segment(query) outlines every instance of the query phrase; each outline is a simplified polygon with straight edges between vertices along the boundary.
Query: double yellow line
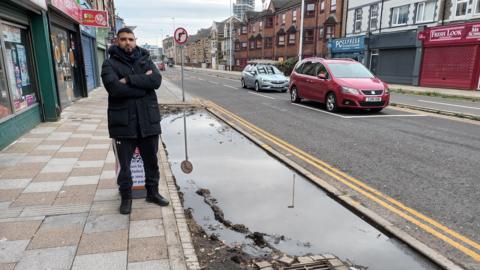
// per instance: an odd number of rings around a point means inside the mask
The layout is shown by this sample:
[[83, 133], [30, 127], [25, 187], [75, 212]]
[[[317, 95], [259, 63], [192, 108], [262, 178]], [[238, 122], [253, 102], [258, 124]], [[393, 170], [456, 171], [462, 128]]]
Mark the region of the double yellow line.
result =
[[217, 110], [235, 120], [243, 126], [252, 131], [259, 136], [276, 145], [294, 155], [298, 158], [311, 165], [340, 182], [371, 200], [408, 221], [423, 229], [423, 230], [440, 239], [472, 258], [476, 261], [480, 261], [480, 244], [472, 240], [461, 234], [454, 231], [434, 220], [371, 187], [322, 161], [315, 157], [282, 140], [263, 130], [255, 126], [244, 119], [232, 113], [218, 105], [208, 100], [207, 106]]

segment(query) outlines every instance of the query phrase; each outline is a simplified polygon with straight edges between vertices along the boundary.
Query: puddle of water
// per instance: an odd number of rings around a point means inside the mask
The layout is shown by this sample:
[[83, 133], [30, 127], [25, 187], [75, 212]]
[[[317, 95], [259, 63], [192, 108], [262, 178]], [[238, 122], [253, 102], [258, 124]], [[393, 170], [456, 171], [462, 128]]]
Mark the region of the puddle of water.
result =
[[[193, 164], [193, 172], [186, 174], [181, 171], [180, 164], [185, 158], [183, 112], [177, 112], [166, 115], [162, 121], [163, 139], [166, 145], [173, 173], [184, 195], [184, 207], [193, 209], [193, 217], [209, 234], [215, 233], [229, 245], [242, 245], [245, 252], [255, 255], [261, 255], [270, 251], [253, 246], [251, 240], [245, 238], [245, 235], [228, 229], [215, 220], [211, 208], [203, 201], [203, 197], [195, 193], [200, 188], [209, 189], [212, 197], [217, 199], [217, 204], [223, 211], [226, 219], [235, 224], [244, 224], [253, 232], [265, 233], [274, 237], [265, 237], [271, 245], [283, 252], [292, 255], [319, 254], [331, 253], [353, 264], [367, 267], [374, 270], [440, 269], [402, 243], [385, 235], [331, 198], [321, 189], [268, 154], [237, 132], [205, 111], [201, 111], [187, 114], [188, 153], [189, 159]], [[295, 174], [295, 200], [292, 208], [293, 179]], [[285, 236], [280, 242], [276, 236]]]

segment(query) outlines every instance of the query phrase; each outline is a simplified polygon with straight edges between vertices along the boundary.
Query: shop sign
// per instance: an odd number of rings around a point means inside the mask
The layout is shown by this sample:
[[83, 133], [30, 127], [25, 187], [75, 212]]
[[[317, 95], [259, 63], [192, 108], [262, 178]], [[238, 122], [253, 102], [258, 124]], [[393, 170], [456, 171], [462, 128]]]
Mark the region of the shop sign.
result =
[[469, 23], [465, 24], [443, 27], [439, 27], [427, 28], [423, 33], [425, 33], [425, 38], [422, 40], [422, 32], [418, 35], [418, 39], [423, 41], [427, 44], [438, 44], [461, 43], [469, 43], [476, 42], [480, 41], [480, 23]]
[[329, 44], [331, 49], [331, 52], [334, 53], [352, 51], [360, 51], [365, 49], [365, 36], [354, 36], [356, 37], [351, 37], [335, 39], [332, 39]]
[[98, 27], [103, 28], [107, 28], [109, 27], [108, 22], [108, 15], [107, 11], [95, 10], [87, 9], [83, 9], [82, 12], [82, 24], [86, 26]]
[[447, 41], [458, 40], [462, 39], [465, 30], [465, 26], [458, 26], [456, 27], [451, 27], [439, 29], [434, 29], [430, 31], [430, 41], [434, 42], [437, 41]]
[[466, 38], [469, 39], [480, 39], [480, 24], [472, 24], [471, 27], [470, 31], [468, 31]]
[[51, 0], [51, 4], [58, 9], [75, 20], [76, 21], [80, 23], [82, 22], [82, 18], [81, 16], [82, 10], [75, 0]]

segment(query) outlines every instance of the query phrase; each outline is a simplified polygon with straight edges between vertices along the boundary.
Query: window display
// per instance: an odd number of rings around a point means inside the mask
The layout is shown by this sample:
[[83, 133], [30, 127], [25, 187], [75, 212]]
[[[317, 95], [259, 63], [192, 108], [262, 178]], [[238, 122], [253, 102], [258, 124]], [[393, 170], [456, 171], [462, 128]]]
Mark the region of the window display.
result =
[[[3, 101], [6, 99], [11, 98], [12, 104], [7, 104], [11, 112], [12, 106], [15, 113], [31, 106], [37, 102], [35, 87], [32, 85], [31, 76], [33, 74], [31, 60], [28, 47], [28, 41], [27, 30], [19, 27], [3, 23], [0, 26], [2, 33], [4, 48], [2, 54], [4, 58], [3, 65], [4, 75], [0, 73], [0, 77], [5, 75], [6, 81], [0, 78], [2, 87], [2, 105], [6, 107]], [[7, 112], [4, 108], [0, 108], [0, 117]], [[9, 98], [8, 96], [3, 89], [9, 89]], [[8, 88], [4, 87], [8, 84]]]

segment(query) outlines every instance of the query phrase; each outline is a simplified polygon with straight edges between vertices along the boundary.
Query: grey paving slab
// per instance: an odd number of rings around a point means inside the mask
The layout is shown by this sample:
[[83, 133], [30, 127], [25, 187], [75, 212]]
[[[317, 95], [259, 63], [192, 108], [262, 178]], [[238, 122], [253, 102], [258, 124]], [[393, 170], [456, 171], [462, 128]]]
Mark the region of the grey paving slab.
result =
[[111, 270], [122, 270], [127, 269], [127, 251], [120, 251], [118, 252], [105, 253], [95, 254], [83, 255], [75, 257], [75, 260], [73, 264], [72, 270], [90, 270], [94, 269]]
[[45, 249], [29, 250], [24, 253], [24, 255], [20, 261], [16, 266], [15, 270], [36, 270], [40, 269], [59, 270], [70, 270], [75, 254], [76, 248], [75, 246], [70, 246], [68, 247], [62, 247]]
[[104, 160], [94, 160], [92, 161], [80, 161], [76, 162], [75, 166], [73, 167], [78, 168], [99, 168], [103, 167], [103, 166], [105, 162]]
[[72, 152], [82, 152], [84, 149], [84, 147], [62, 147], [57, 151], [61, 153]]
[[93, 185], [98, 184], [99, 178], [100, 180], [100, 175], [95, 175], [93, 176], [73, 176], [68, 178], [65, 182], [65, 186], [85, 185]]
[[128, 265], [128, 269], [131, 270], [171, 270], [170, 265], [168, 260], [164, 259], [162, 260], [155, 260], [143, 262], [129, 263]]
[[140, 238], [160, 236], [164, 236], [165, 234], [163, 225], [161, 219], [150, 219], [152, 220], [147, 220], [131, 221], [130, 224], [130, 233], [129, 237], [132, 239], [136, 238]]
[[33, 179], [1, 179], [0, 182], [0, 190], [15, 189], [22, 189], [26, 187], [32, 180]]
[[20, 160], [19, 163], [37, 163], [48, 162], [51, 158], [51, 156], [26, 156]]
[[73, 226], [77, 227], [82, 227], [85, 225], [87, 218], [88, 214], [86, 213], [77, 213], [79, 214], [75, 214], [59, 215], [46, 217], [41, 226], [41, 228], [48, 229], [60, 228]]
[[0, 241], [0, 263], [4, 264], [5, 263], [14, 263], [20, 261], [20, 260], [30, 241], [28, 240], [20, 240], [16, 241]]
[[55, 192], [60, 191], [64, 183], [63, 181], [55, 181], [53, 182], [33, 182], [28, 185], [23, 192], [24, 193], [30, 193], [49, 192]]
[[104, 170], [101, 175], [100, 178], [101, 179], [105, 179], [116, 178], [116, 172], [113, 170]]
[[115, 214], [111, 214], [107, 215], [93, 216], [88, 217], [86, 227], [85, 225], [84, 233], [91, 233], [109, 231], [121, 230], [128, 229], [129, 223], [129, 218], [127, 215]]
[[77, 213], [84, 213], [90, 211], [91, 205], [89, 204], [80, 204], [78, 205], [66, 205], [44, 206], [35, 206], [25, 207], [21, 212], [20, 217], [45, 216], [52, 215], [72, 214]]
[[107, 201], [118, 200], [120, 199], [120, 195], [119, 194], [118, 189], [114, 188], [116, 189], [97, 189], [97, 191], [95, 195], [94, 201]]

